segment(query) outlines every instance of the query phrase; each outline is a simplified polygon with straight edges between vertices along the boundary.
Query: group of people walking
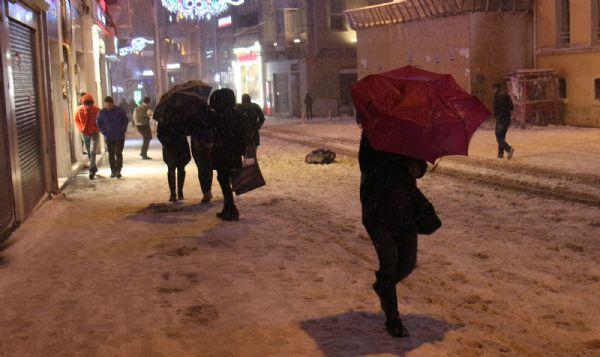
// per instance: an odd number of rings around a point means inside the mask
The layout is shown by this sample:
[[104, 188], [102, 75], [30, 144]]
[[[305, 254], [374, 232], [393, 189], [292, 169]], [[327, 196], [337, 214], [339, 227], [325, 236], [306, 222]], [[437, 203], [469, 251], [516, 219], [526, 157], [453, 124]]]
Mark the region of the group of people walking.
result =
[[[130, 120], [125, 108], [115, 105], [114, 99], [110, 96], [105, 97], [102, 110], [97, 106], [93, 96], [88, 93], [81, 93], [81, 106], [77, 108], [74, 119], [77, 128], [82, 135], [85, 149], [89, 163], [89, 179], [94, 180], [98, 170], [96, 160], [96, 156], [100, 135], [104, 135], [111, 171], [111, 178], [122, 178], [123, 152], [127, 130]], [[146, 97], [141, 105], [136, 107], [132, 112], [134, 122], [138, 130], [142, 135], [143, 141], [141, 152], [142, 159], [152, 159], [146, 155], [152, 136], [150, 124], [151, 110], [149, 106], [150, 98]]]
[[[259, 131], [265, 120], [264, 114], [259, 106], [251, 102], [251, 97], [247, 94], [243, 95], [241, 104], [236, 105], [235, 93], [230, 89], [225, 88], [215, 91], [210, 97], [210, 105], [189, 109], [196, 110], [197, 117], [208, 118], [208, 122], [198, 120], [191, 123], [174, 121], [167, 124], [159, 122], [157, 136], [162, 145], [163, 159], [168, 168], [167, 178], [170, 191], [169, 201], [175, 202], [184, 199], [184, 188], [186, 176], [185, 167], [193, 158], [198, 169], [198, 177], [203, 194], [202, 203], [211, 202], [212, 194], [213, 169], [217, 171], [217, 179], [221, 188], [224, 202], [222, 211], [216, 215], [226, 221], [239, 221], [239, 212], [234, 202], [233, 192], [231, 184], [231, 171], [242, 167], [242, 158], [256, 158], [257, 148], [260, 144]], [[187, 137], [191, 137], [191, 150]]]

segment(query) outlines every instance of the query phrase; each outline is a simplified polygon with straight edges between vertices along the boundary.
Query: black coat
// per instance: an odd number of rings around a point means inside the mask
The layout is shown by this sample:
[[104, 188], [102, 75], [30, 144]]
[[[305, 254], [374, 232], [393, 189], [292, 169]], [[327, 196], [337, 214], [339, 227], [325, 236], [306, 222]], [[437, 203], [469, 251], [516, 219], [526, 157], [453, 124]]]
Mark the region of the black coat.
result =
[[242, 115], [243, 129], [246, 142], [249, 145], [260, 146], [260, 136], [259, 131], [264, 123], [265, 119], [263, 112], [259, 105], [254, 103], [246, 104], [242, 104], [238, 105], [238, 109]]
[[177, 167], [183, 167], [191, 161], [191, 156], [190, 147], [186, 135], [187, 128], [180, 125], [166, 125], [159, 123], [157, 130], [157, 136], [163, 147], [162, 151], [163, 155], [163, 161], [170, 167], [176, 166]]
[[222, 111], [217, 111], [214, 113], [213, 124], [215, 128], [215, 141], [212, 152], [213, 166], [216, 170], [229, 170], [241, 167], [242, 163], [241, 158], [245, 153], [246, 144], [243, 135], [241, 117], [239, 111], [234, 108]]
[[359, 152], [359, 162], [361, 173], [360, 198], [362, 206], [363, 224], [368, 231], [394, 231], [415, 223], [415, 213], [412, 195], [416, 187], [416, 175], [411, 175], [413, 168], [418, 167], [423, 174], [423, 162], [402, 155], [373, 150], [367, 139], [363, 136], [361, 140]]
[[499, 124], [510, 124], [512, 115], [513, 105], [510, 95], [501, 92], [495, 94], [494, 99], [494, 114]]

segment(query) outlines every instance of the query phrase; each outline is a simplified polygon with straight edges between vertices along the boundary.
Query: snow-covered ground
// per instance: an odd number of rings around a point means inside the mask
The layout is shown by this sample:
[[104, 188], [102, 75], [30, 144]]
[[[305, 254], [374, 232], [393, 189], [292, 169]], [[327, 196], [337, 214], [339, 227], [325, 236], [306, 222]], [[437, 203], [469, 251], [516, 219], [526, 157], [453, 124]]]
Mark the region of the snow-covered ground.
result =
[[[185, 204], [152, 205], [167, 200], [166, 170], [155, 142], [151, 151], [154, 161], [139, 161], [137, 141], [128, 142], [123, 180], [109, 180], [106, 167], [93, 185], [83, 175], [66, 187], [65, 196], [48, 202], [14, 234], [2, 254], [9, 263], [0, 270], [0, 356], [344, 356], [381, 355], [436, 356], [597, 356], [600, 351], [600, 208], [519, 193], [434, 173], [419, 182], [424, 192], [432, 199], [445, 225], [436, 235], [421, 237], [418, 269], [398, 287], [401, 313], [412, 336], [409, 340], [396, 340], [385, 334], [376, 298], [370, 287], [377, 264], [371, 244], [361, 225], [358, 195], [359, 174], [355, 157], [342, 156], [331, 166], [307, 166], [302, 159], [311, 148], [266, 137], [258, 154], [268, 186], [237, 199], [242, 221], [224, 224], [214, 216], [220, 210], [221, 196], [215, 184], [216, 203], [201, 206], [195, 167], [189, 165]], [[337, 137], [340, 132], [322, 127], [319, 135]], [[517, 130], [508, 136], [519, 149]], [[570, 139], [578, 130], [565, 129]]]

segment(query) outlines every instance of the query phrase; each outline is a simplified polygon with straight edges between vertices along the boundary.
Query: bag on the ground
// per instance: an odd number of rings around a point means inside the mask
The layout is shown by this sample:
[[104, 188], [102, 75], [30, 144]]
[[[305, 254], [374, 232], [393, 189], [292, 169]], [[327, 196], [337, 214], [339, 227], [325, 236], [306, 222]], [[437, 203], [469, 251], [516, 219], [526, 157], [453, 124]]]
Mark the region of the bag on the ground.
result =
[[442, 224], [441, 220], [437, 215], [433, 206], [424, 194], [416, 187], [413, 193], [413, 199], [415, 211], [417, 230], [418, 234], [428, 235], [432, 234], [440, 228]]
[[231, 176], [232, 189], [238, 196], [243, 194], [254, 190], [266, 185], [266, 183], [264, 179], [258, 164], [255, 160], [254, 163], [233, 170]]
[[336, 157], [336, 153], [330, 150], [326, 149], [316, 149], [306, 156], [305, 161], [308, 164], [330, 164], [334, 162]]

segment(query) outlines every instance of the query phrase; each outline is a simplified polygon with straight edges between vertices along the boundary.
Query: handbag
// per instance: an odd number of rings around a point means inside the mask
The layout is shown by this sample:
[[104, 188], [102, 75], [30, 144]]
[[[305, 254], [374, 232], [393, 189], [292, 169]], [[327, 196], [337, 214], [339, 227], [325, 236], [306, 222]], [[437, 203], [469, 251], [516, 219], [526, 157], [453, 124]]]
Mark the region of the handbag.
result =
[[231, 177], [232, 189], [238, 196], [243, 194], [254, 190], [266, 185], [264, 178], [257, 162], [255, 160], [254, 163], [247, 165], [237, 169], [232, 170]]
[[442, 223], [431, 203], [418, 187], [415, 187], [412, 195], [415, 211], [417, 232], [418, 234], [429, 235], [434, 233], [441, 227]]

